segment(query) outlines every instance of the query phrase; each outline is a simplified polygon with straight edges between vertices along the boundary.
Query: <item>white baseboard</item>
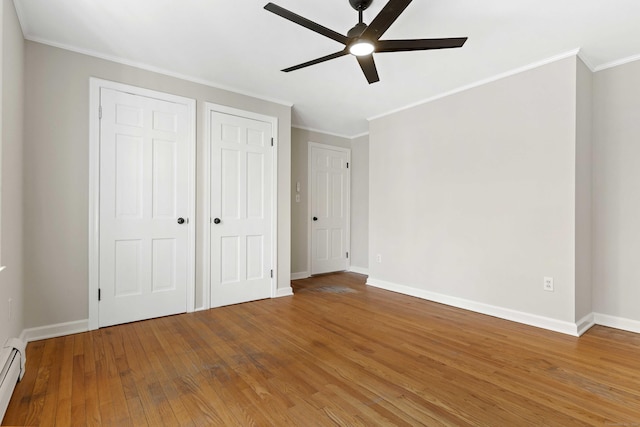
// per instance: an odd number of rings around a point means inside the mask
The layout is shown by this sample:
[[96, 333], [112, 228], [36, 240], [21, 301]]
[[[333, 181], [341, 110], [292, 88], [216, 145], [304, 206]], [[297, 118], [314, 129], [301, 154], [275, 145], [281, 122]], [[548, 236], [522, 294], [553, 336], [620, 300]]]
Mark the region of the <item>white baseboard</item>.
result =
[[407, 286], [384, 281], [369, 277], [367, 281], [367, 285], [391, 291], [400, 293], [443, 304], [488, 315], [499, 318], [570, 335], [575, 336], [579, 336], [578, 326], [574, 323], [559, 320], [491, 305], [461, 298], [441, 294]]
[[618, 317], [599, 313], [593, 313], [595, 324], [604, 326], [623, 330], [636, 333], [640, 333], [640, 321]]
[[[595, 324], [640, 334], [640, 321], [598, 313], [590, 313], [575, 323], [567, 322], [545, 317], [468, 300], [436, 293], [380, 280], [373, 278], [368, 278], [367, 285], [447, 305], [533, 326], [574, 336], [580, 336]], [[26, 329], [21, 332], [19, 339], [26, 343], [39, 340], [63, 336], [88, 331], [89, 327], [88, 319]], [[277, 289], [275, 297], [284, 297], [293, 295], [292, 287]]]
[[354, 266], [353, 265], [349, 267], [349, 271], [352, 272], [369, 276], [369, 268]]
[[589, 314], [585, 316], [576, 323], [577, 329], [577, 335], [580, 336], [583, 334], [593, 326], [596, 324], [595, 319], [594, 313], [589, 313]]
[[291, 280], [295, 280], [304, 279], [310, 277], [309, 273], [306, 271], [302, 272], [291, 273]]
[[293, 291], [291, 287], [286, 287], [288, 288], [278, 288], [276, 291], [275, 299], [276, 298], [290, 296], [294, 295], [293, 294]]
[[78, 333], [89, 331], [89, 322], [87, 318], [83, 320], [75, 321], [51, 325], [27, 329], [23, 330], [19, 338], [25, 342], [30, 342], [45, 339], [63, 336]]
[[[308, 271], [305, 271], [301, 272], [291, 273], [291, 280], [296, 280], [305, 279], [311, 277], [311, 276]], [[368, 268], [361, 267], [355, 266], [350, 266], [347, 271], [365, 275], [369, 275], [369, 272]]]

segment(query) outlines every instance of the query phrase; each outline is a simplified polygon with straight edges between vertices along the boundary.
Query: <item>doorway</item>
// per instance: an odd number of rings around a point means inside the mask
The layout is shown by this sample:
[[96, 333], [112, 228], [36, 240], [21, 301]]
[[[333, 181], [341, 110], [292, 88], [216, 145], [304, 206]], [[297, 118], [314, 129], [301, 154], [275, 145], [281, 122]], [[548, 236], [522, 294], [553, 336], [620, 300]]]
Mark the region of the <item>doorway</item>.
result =
[[309, 142], [308, 156], [309, 186], [309, 265], [311, 275], [345, 270], [349, 269], [350, 228], [350, 149]]

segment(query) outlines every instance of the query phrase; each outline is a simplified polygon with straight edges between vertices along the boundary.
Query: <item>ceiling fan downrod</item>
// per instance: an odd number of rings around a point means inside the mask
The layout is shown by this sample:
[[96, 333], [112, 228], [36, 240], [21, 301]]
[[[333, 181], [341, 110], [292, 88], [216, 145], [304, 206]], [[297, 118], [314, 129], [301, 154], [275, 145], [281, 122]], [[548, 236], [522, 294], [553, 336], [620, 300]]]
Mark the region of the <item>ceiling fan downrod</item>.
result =
[[350, 5], [358, 12], [359, 21], [358, 25], [363, 24], [363, 11], [368, 8], [371, 4], [373, 0], [349, 0]]

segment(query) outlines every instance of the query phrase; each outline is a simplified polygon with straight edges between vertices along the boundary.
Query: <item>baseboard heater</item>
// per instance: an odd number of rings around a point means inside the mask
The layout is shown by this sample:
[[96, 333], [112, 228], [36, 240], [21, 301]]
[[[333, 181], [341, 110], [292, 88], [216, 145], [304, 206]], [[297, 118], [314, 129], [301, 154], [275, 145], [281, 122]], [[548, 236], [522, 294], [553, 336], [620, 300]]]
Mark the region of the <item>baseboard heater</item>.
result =
[[25, 345], [17, 337], [9, 340], [0, 350], [0, 424], [3, 419], [15, 387], [18, 381], [23, 378], [25, 367]]

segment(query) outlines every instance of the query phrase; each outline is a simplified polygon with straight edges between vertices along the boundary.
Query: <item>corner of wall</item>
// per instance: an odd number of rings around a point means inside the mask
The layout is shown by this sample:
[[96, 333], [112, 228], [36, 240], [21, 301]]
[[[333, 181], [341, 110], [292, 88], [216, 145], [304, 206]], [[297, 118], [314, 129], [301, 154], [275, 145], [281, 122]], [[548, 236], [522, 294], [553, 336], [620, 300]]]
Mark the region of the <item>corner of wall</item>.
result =
[[592, 300], [592, 185], [592, 111], [593, 86], [592, 72], [583, 62], [579, 56], [576, 62], [576, 82], [575, 153], [575, 248], [575, 320], [581, 319], [593, 311]]

